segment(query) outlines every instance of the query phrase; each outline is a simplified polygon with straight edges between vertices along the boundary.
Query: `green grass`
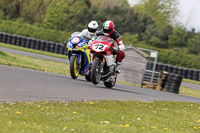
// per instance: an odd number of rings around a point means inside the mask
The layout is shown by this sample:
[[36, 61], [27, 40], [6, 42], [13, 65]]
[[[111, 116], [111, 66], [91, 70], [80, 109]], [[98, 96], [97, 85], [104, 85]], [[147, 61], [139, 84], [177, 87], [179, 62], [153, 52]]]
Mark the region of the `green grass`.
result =
[[23, 51], [28, 52], [39, 54], [44, 55], [55, 57], [60, 58], [67, 59], [69, 58], [65, 55], [56, 54], [48, 52], [37, 50], [26, 48], [12, 45], [8, 44], [0, 43], [0, 47], [2, 47], [11, 49]]
[[188, 79], [183, 79], [183, 83], [184, 82], [195, 84], [200, 85], [200, 81], [196, 81]]
[[195, 97], [199, 97], [200, 99], [200, 90], [192, 89], [188, 87], [182, 86], [181, 85], [179, 92], [179, 94], [191, 96]]
[[56, 73], [62, 74], [69, 75], [69, 64], [68, 64], [46, 60], [38, 58], [36, 58], [20, 55], [9, 53], [5, 53], [7, 52], [0, 51], [0, 64], [4, 65], [20, 67], [25, 68], [33, 69], [41, 71]]
[[15, 103], [0, 103], [0, 132], [5, 133], [50, 133], [74, 132], [77, 133], [144, 133], [195, 133], [200, 132], [200, 118], [199, 114], [200, 110], [200, 104], [196, 103], [185, 103], [179, 102], [159, 101], [150, 103], [133, 101], [88, 101], [66, 102], [48, 102], [43, 101], [39, 102]]
[[[161, 133], [191, 133], [200, 132], [200, 103], [188, 103], [180, 102], [158, 101], [150, 103], [133, 101], [88, 101], [66, 102], [55, 102], [37, 101], [39, 102], [15, 103], [0, 103], [0, 133], [8, 132], [21, 133], [60, 133], [65, 132], [88, 133], [104, 133], [102, 132], [111, 133]], [[69, 65], [64, 63], [56, 62], [14, 54], [4, 52], [0, 50], [0, 64], [28, 68], [48, 72], [64, 74], [69, 75]], [[200, 93], [198, 90], [193, 90], [186, 87], [181, 87], [180, 94], [189, 95], [199, 97]], [[135, 86], [135, 84], [117, 81], [119, 83], [126, 84]]]

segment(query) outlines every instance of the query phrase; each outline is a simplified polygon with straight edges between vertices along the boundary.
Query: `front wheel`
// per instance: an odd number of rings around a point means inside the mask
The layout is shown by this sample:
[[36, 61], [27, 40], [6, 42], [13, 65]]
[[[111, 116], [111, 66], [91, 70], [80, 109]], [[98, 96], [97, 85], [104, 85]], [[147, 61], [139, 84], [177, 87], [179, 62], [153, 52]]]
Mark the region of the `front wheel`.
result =
[[108, 88], [112, 88], [116, 83], [117, 78], [117, 74], [115, 72], [115, 77], [114, 75], [113, 79], [111, 75], [110, 80], [109, 82], [104, 81], [104, 85]]
[[101, 74], [99, 68], [100, 70], [100, 61], [101, 60], [97, 59], [92, 63], [91, 79], [92, 83], [96, 85], [97, 84], [99, 83], [101, 78]]
[[91, 80], [91, 73], [90, 71], [88, 75], [85, 75], [85, 79], [90, 82]]
[[72, 55], [70, 61], [70, 73], [72, 78], [75, 79], [78, 77], [79, 73], [81, 68], [78, 63], [78, 57], [76, 55]]

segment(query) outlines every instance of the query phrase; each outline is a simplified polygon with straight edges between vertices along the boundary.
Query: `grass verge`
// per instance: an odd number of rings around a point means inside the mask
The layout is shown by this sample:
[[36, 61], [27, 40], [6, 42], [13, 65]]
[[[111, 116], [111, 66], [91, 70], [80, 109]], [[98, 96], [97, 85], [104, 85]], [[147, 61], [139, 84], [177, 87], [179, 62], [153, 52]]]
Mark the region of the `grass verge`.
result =
[[200, 118], [199, 114], [200, 110], [200, 104], [196, 103], [169, 102], [159, 101], [151, 103], [132, 101], [88, 101], [66, 102], [48, 102], [42, 101], [40, 102], [16, 103], [0, 103], [0, 132], [12, 132], [19, 133], [23, 132], [36, 133], [60, 133], [65, 132], [88, 133], [104, 133], [102, 132], [111, 133], [162, 133], [196, 133], [200, 131]]
[[200, 90], [192, 89], [188, 87], [184, 86], [181, 86], [179, 92], [179, 94], [191, 96], [195, 97], [199, 97], [200, 99]]
[[[199, 115], [200, 111], [200, 104], [198, 103], [167, 102], [166, 101], [149, 103], [132, 101], [89, 101], [67, 102], [50, 102], [43, 101], [39, 102], [15, 103], [0, 103], [0, 132], [13, 132], [17, 133], [26, 132], [50, 133], [73, 132], [80, 133], [84, 132], [89, 133], [100, 133], [104, 132], [115, 133], [127, 133], [134, 132], [147, 133], [164, 132], [175, 133], [183, 133], [200, 132], [200, 119]], [[68, 64], [56, 62], [13, 54], [0, 51], [0, 64], [27, 68], [49, 72], [64, 74], [69, 75], [69, 68]], [[183, 88], [180, 92], [186, 94], [186, 90], [193, 95], [198, 92], [192, 92], [187, 88]], [[134, 84], [125, 83], [132, 86]]]
[[1, 51], [0, 52], [0, 64], [4, 65], [13, 66], [19, 67], [32, 69], [37, 70], [48, 72], [57, 73], [62, 74], [69, 75], [69, 65], [64, 63], [56, 62], [48, 60], [40, 59], [41, 58], [36, 58], [25, 56], [20, 55], [16, 54], [8, 53]]
[[12, 45], [8, 44], [0, 43], [0, 47], [2, 47], [11, 49], [23, 51], [28, 52], [39, 54], [44, 55], [55, 57], [60, 58], [67, 59], [69, 58], [65, 55], [56, 54], [48, 52], [37, 50], [26, 48]]
[[183, 83], [184, 82], [195, 84], [200, 85], [200, 81], [196, 81], [188, 79], [183, 79]]

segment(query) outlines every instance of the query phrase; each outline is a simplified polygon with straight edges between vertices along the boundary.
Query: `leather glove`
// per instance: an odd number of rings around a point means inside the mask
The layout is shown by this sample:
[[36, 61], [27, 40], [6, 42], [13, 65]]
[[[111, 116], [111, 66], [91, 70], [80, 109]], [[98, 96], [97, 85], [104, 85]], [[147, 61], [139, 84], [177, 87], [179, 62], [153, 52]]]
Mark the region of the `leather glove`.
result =
[[65, 40], [64, 45], [67, 46], [68, 41], [66, 41]]
[[94, 40], [90, 40], [88, 43], [88, 49], [90, 49], [91, 44], [93, 41]]
[[117, 54], [119, 50], [119, 47], [112, 47], [111, 45], [110, 49], [114, 52], [112, 53]]

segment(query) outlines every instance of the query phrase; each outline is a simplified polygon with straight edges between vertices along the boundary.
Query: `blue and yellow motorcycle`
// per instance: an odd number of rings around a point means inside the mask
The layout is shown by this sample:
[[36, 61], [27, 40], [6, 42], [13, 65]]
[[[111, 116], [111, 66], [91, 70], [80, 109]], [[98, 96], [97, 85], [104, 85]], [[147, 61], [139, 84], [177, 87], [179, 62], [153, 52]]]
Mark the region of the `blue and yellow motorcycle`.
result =
[[68, 55], [70, 67], [70, 73], [72, 78], [75, 79], [80, 75], [85, 76], [85, 77], [87, 81], [91, 81], [90, 70], [89, 72], [90, 66], [90, 61], [91, 63], [90, 56], [90, 49], [88, 49], [88, 41], [90, 40], [87, 40], [75, 35], [72, 35], [72, 36], [67, 42], [66, 46], [68, 50]]

